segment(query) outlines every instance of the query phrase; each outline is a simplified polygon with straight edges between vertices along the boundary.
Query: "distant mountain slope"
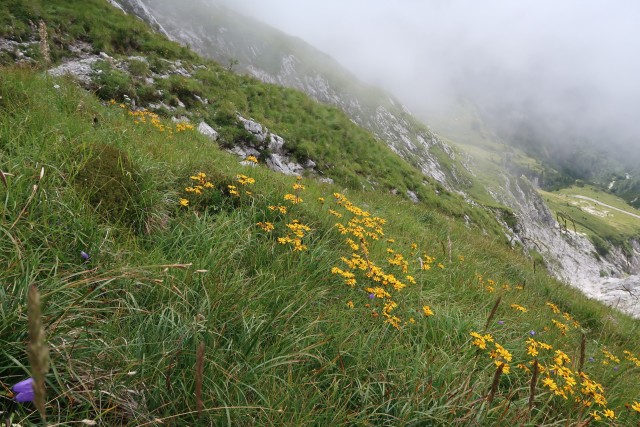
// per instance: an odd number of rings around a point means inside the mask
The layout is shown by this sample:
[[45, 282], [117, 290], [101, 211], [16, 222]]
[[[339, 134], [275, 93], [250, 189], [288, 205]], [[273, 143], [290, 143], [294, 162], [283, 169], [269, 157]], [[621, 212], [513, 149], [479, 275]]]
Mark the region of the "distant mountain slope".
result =
[[[352, 120], [386, 142], [392, 149], [422, 171], [450, 188], [454, 188], [469, 184], [460, 168], [456, 171], [454, 151], [435, 137], [433, 133], [390, 95], [381, 90], [364, 84], [330, 57], [301, 40], [287, 35], [269, 26], [237, 13], [222, 5], [198, 0], [183, 1], [178, 8], [171, 2], [147, 0], [113, 0], [151, 24], [157, 21], [172, 39], [189, 46], [197, 52], [232, 68], [246, 72], [266, 82], [273, 83], [301, 90], [320, 102], [337, 106], [347, 113]], [[134, 12], [148, 9], [150, 14]]]

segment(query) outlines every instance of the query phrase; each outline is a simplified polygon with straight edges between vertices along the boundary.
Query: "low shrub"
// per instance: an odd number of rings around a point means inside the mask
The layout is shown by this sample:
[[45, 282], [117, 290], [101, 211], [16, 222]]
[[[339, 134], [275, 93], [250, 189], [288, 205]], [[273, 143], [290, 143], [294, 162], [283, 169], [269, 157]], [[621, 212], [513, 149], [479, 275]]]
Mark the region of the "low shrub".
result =
[[140, 199], [137, 172], [133, 163], [125, 152], [112, 145], [106, 144], [96, 144], [90, 156], [75, 178], [75, 183], [79, 191], [87, 195], [88, 201], [105, 220], [125, 225], [133, 228], [137, 226], [143, 216], [137, 209]]

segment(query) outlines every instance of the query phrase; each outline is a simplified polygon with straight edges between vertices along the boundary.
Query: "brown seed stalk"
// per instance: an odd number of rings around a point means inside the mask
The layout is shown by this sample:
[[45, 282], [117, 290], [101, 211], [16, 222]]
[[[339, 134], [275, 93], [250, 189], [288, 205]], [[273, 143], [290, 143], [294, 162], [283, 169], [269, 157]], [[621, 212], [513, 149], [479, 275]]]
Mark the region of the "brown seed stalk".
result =
[[42, 322], [40, 295], [35, 285], [31, 285], [28, 292], [27, 303], [28, 325], [29, 334], [28, 355], [31, 368], [31, 374], [34, 381], [34, 403], [40, 414], [43, 421], [46, 421], [46, 414], [45, 405], [46, 399], [45, 376], [49, 368], [49, 350], [45, 340], [45, 334]]
[[487, 319], [484, 329], [486, 331], [498, 308], [501, 301], [501, 296], [499, 296], [494, 304], [494, 305]]
[[489, 395], [488, 394], [487, 400], [489, 404], [493, 401], [494, 398], [498, 388], [499, 381], [505, 365], [504, 363], [499, 363], [498, 367], [495, 372]]

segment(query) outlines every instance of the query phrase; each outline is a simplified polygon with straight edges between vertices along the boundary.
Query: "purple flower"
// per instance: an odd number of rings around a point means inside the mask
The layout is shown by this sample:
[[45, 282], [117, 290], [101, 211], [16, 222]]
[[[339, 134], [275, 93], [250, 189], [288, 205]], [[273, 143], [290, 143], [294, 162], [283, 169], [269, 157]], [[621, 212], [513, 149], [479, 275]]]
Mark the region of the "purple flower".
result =
[[83, 260], [87, 261], [90, 257], [91, 256], [87, 253], [83, 251], [80, 251], [80, 255]]
[[590, 356], [588, 359], [588, 361], [592, 363], [596, 361], [595, 360], [594, 357]]
[[613, 369], [615, 370], [613, 371], [618, 371], [619, 370], [619, 366], [615, 366]]
[[22, 381], [16, 384], [12, 387], [13, 392], [17, 394], [14, 397], [17, 402], [24, 402], [33, 401], [35, 396], [34, 395], [34, 388], [33, 390], [34, 381], [32, 377]]
[[502, 320], [499, 320], [496, 322], [500, 325], [504, 325], [505, 323], [506, 322]]
[[374, 299], [375, 297], [376, 296], [372, 293], [371, 293], [367, 296], [371, 299]]
[[532, 336], [536, 335], [536, 332], [534, 330], [530, 330], [532, 331], [529, 331], [529, 334]]

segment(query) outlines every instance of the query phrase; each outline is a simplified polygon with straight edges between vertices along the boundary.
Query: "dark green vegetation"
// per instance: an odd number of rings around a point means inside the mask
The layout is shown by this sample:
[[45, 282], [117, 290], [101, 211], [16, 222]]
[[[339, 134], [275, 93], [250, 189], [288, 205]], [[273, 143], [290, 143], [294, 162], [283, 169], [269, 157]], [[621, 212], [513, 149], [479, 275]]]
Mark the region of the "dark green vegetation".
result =
[[[290, 205], [282, 198], [296, 181], [260, 167], [249, 168], [194, 131], [165, 133], [150, 125], [136, 125], [126, 109], [105, 102], [66, 79], [52, 79], [37, 69], [0, 68], [0, 170], [6, 174], [7, 185], [0, 184], [0, 391], [28, 376], [26, 295], [29, 285], [36, 285], [42, 296], [43, 319], [51, 350], [52, 367], [47, 379], [47, 413], [51, 424], [74, 425], [86, 419], [105, 425], [366, 425], [570, 425], [589, 418], [587, 411], [538, 384], [533, 411], [528, 407], [530, 376], [515, 364], [529, 362], [524, 341], [534, 329], [537, 338], [570, 355], [573, 369], [579, 368], [581, 334], [585, 334], [586, 373], [603, 385], [608, 402], [624, 426], [639, 420], [625, 405], [637, 400], [639, 368], [624, 357], [623, 349], [639, 357], [638, 322], [585, 298], [577, 291], [559, 284], [506, 244], [494, 221], [482, 209], [468, 207], [456, 195], [428, 193], [419, 205], [389, 194], [383, 186], [372, 192], [353, 187], [348, 174], [336, 176], [336, 187], [318, 183], [311, 177], [303, 178], [302, 204]], [[343, 192], [357, 205], [386, 220], [385, 238], [371, 245], [370, 259], [401, 276], [401, 269], [389, 265], [387, 248], [404, 254], [415, 283], [394, 294], [399, 330], [384, 321], [382, 306], [390, 301], [370, 298], [365, 287], [378, 286], [358, 271], [358, 284], [352, 288], [330, 270], [334, 267], [346, 268], [340, 258], [352, 255], [328, 209], [347, 214], [333, 199], [333, 192]], [[273, 129], [317, 120], [316, 114], [337, 114], [291, 91], [281, 91], [220, 70], [218, 74], [247, 106], [271, 115]], [[482, 332], [498, 295], [503, 299], [485, 330], [513, 354], [512, 373], [500, 376], [491, 404], [486, 400], [496, 368], [492, 360], [471, 345], [470, 331]], [[275, 240], [296, 219], [312, 228], [305, 240], [308, 249], [297, 253]], [[213, 188], [200, 203], [181, 208], [179, 201], [200, 170], [211, 177]], [[244, 93], [251, 88], [291, 99], [294, 110], [272, 111]], [[553, 318], [571, 326], [564, 336], [548, 321], [552, 315], [545, 303], [553, 302], [579, 322], [580, 328], [559, 316]], [[343, 169], [357, 162], [334, 146], [348, 147], [349, 142], [340, 137], [315, 148], [321, 157], [331, 148], [343, 157]], [[251, 196], [234, 197], [227, 186], [237, 184], [239, 173], [255, 178]], [[16, 407], [12, 420], [24, 426], [39, 423], [30, 403]], [[100, 11], [113, 26], [139, 25], [106, 7]], [[196, 397], [197, 347], [205, 347], [201, 396]], [[56, 2], [47, 2], [45, 17], [55, 23]], [[257, 222], [274, 222], [277, 235], [261, 231]], [[267, 206], [287, 204], [288, 215], [276, 215]], [[604, 346], [622, 360], [605, 365]], [[63, 2], [70, 8], [91, 8], [93, 3]], [[336, 126], [335, 135], [365, 133]], [[431, 270], [419, 269], [427, 256], [434, 258]], [[392, 165], [402, 162], [379, 147]], [[9, 410], [9, 400], [2, 394], [0, 410]], [[473, 218], [470, 227], [458, 218], [466, 213]], [[512, 309], [511, 303], [529, 308], [526, 314]], [[410, 180], [417, 171], [402, 165]], [[425, 304], [435, 315], [424, 317]]]

